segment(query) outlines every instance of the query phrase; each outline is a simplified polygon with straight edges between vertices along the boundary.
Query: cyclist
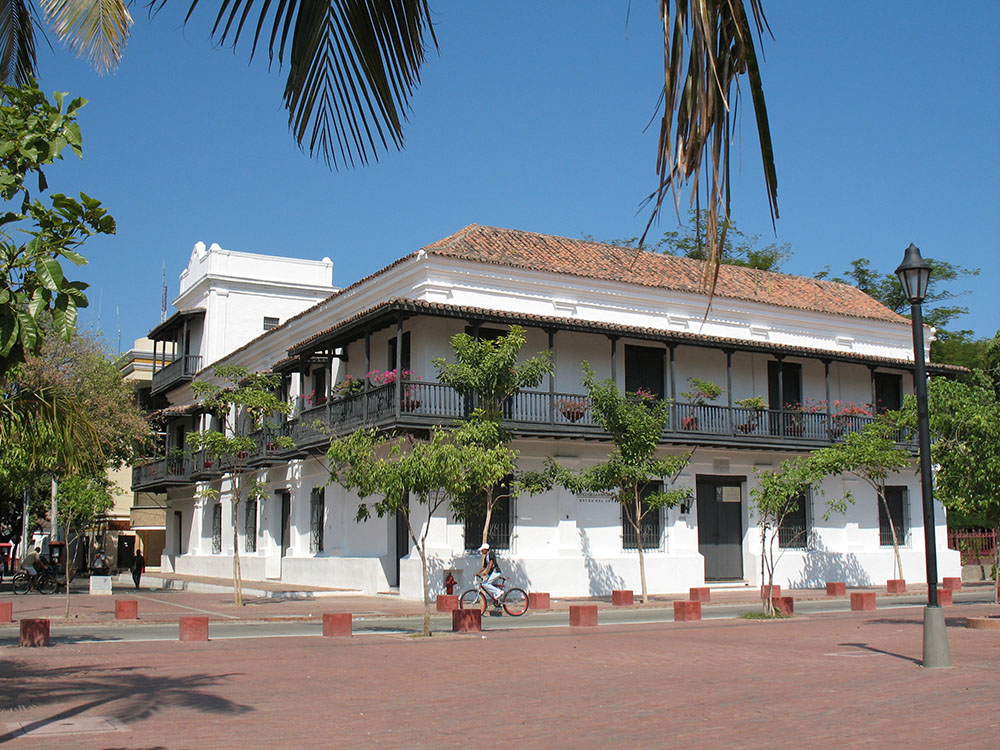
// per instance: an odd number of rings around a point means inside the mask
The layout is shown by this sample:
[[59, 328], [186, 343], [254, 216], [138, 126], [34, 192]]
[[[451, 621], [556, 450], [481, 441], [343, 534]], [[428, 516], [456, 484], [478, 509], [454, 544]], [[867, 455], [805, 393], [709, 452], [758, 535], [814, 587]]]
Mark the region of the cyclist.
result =
[[39, 573], [47, 570], [47, 566], [40, 553], [41, 551], [40, 547], [35, 547], [34, 550], [29, 552], [23, 559], [20, 564], [20, 569], [25, 571], [31, 578], [31, 586], [35, 587]]
[[499, 606], [499, 602], [502, 592], [497, 585], [502, 574], [494, 552], [490, 548], [489, 543], [484, 543], [477, 550], [482, 553], [483, 557], [481, 568], [477, 574], [483, 579], [482, 587], [494, 600], [495, 606]]

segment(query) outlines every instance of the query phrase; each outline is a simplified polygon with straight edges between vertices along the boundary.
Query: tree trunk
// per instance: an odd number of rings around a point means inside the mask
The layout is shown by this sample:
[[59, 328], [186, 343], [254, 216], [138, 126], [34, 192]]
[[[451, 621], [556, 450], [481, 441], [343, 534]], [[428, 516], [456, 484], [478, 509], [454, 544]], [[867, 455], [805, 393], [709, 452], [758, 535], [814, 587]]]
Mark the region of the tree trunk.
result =
[[774, 612], [773, 605], [770, 594], [773, 586], [773, 565], [768, 565], [767, 527], [763, 523], [761, 536], [762, 550], [761, 559], [763, 612], [767, 616], [773, 616]]
[[423, 636], [430, 637], [431, 633], [430, 626], [429, 580], [426, 556], [423, 543], [418, 546], [418, 551], [421, 561], [424, 609], [423, 624]]
[[648, 604], [648, 596], [644, 562], [644, 553], [641, 529], [641, 522], [642, 518], [641, 511], [641, 503], [637, 489], [635, 500], [635, 511], [633, 525], [636, 532], [640, 574], [641, 590], [642, 600], [643, 604]]
[[69, 561], [70, 557], [69, 550], [69, 537], [71, 530], [71, 517], [67, 517], [65, 529], [64, 560], [65, 586], [65, 612], [64, 616], [67, 620], [70, 615], [70, 592]]
[[236, 606], [243, 606], [241, 572], [239, 552], [238, 515], [239, 498], [238, 493], [233, 495], [232, 504], [232, 520], [234, 549], [233, 558], [233, 570], [234, 602]]
[[890, 528], [893, 541], [893, 546], [895, 559], [896, 573], [899, 579], [903, 579], [900, 553], [898, 539], [895, 528], [888, 505], [886, 500], [884, 490], [877, 493], [883, 505]]
[[483, 528], [481, 544], [488, 544], [488, 535], [492, 514], [494, 502], [488, 501], [486, 507], [485, 520]]

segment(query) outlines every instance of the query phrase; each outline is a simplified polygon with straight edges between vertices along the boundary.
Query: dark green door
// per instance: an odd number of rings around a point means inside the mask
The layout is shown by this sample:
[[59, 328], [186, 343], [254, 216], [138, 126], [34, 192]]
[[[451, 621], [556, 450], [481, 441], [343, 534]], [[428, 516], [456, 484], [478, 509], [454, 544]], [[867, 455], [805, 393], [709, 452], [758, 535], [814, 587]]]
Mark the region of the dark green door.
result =
[[743, 549], [742, 486], [745, 480], [741, 477], [717, 477], [698, 475], [696, 482], [698, 517], [699, 551], [704, 556], [706, 580], [739, 580], [743, 578]]

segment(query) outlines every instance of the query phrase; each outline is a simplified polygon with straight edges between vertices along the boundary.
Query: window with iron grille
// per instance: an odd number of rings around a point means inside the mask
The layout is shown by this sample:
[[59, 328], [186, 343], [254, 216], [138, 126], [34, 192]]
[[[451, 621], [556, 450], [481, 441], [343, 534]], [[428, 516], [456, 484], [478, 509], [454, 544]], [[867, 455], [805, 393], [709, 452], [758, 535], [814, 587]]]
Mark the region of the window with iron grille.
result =
[[[881, 500], [878, 502], [879, 514], [880, 546], [889, 547], [893, 546], [893, 526], [896, 534], [897, 544], [901, 546], [906, 544], [907, 535], [909, 530], [909, 511], [908, 492], [906, 486], [885, 486], [885, 505]], [[886, 503], [888, 506], [890, 515], [886, 516]], [[889, 521], [890, 517], [892, 522], [891, 527]]]
[[245, 552], [257, 552], [257, 521], [258, 505], [257, 500], [248, 500], [246, 504], [245, 529]]
[[[661, 482], [649, 482], [641, 489], [640, 494], [642, 499], [640, 511], [643, 515], [640, 524], [643, 551], [660, 549], [660, 542], [662, 534], [662, 514], [660, 509], [649, 511], [645, 498], [654, 493], [662, 490]], [[622, 508], [623, 550], [638, 549], [639, 545], [634, 522], [634, 507], [630, 504], [624, 504]]]
[[310, 552], [315, 553], [323, 551], [324, 547], [324, 540], [323, 535], [324, 531], [325, 489], [321, 487], [312, 489], [310, 501]]
[[[508, 477], [493, 490], [498, 496], [492, 511], [487, 537], [487, 542], [493, 550], [509, 550], [511, 545], [513, 518], [513, 503], [510, 494], [510, 484], [512, 477]], [[467, 517], [464, 524], [464, 532], [465, 546], [468, 551], [477, 550], [482, 542], [482, 533], [485, 522], [485, 513], [480, 513]]]
[[263, 330], [267, 331], [276, 328], [280, 324], [280, 319], [276, 317], [269, 317], [265, 316], [263, 319]]
[[778, 533], [779, 548], [806, 548], [808, 544], [808, 538], [811, 525], [811, 496], [807, 493], [795, 499], [795, 506], [785, 516]]
[[220, 502], [213, 506], [212, 515], [212, 550], [213, 554], [221, 554], [222, 550], [222, 506]]

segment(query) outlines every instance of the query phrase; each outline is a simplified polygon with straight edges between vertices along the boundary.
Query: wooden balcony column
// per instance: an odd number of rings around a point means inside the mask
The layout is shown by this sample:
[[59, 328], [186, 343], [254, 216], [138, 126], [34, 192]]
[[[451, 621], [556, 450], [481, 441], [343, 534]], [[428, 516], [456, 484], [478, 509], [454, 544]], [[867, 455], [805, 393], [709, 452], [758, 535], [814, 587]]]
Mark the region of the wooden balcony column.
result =
[[364, 394], [362, 406], [362, 414], [365, 425], [368, 423], [369, 401], [368, 393], [370, 389], [370, 383], [367, 375], [371, 370], [371, 328], [366, 326], [364, 333], [364, 353], [365, 359]]
[[548, 417], [550, 425], [555, 423], [555, 389], [556, 367], [555, 344], [555, 329], [547, 327], [546, 331], [548, 340], [548, 348], [551, 355], [552, 372], [548, 376], [548, 388], [549, 398], [548, 409], [549, 413]]
[[785, 407], [784, 398], [783, 369], [783, 362], [785, 355], [781, 354], [777, 354], [776, 359], [778, 363], [777, 372], [777, 384], [779, 419], [779, 434], [784, 436], [786, 432]]
[[617, 384], [617, 342], [619, 337], [616, 335], [608, 335], [608, 339], [610, 340], [611, 372], [611, 379], [613, 383]]
[[830, 379], [830, 368], [831, 360], [827, 358], [820, 359], [824, 365], [825, 387], [825, 396], [827, 407], [827, 427], [828, 431], [832, 431], [833, 424], [832, 421], [831, 396]]
[[396, 363], [396, 376], [394, 384], [394, 413], [397, 424], [401, 416], [402, 392], [402, 379], [403, 375], [402, 360], [403, 318], [402, 314], [397, 314], [396, 325], [396, 333], [394, 346], [395, 354], [394, 358]]
[[727, 399], [728, 403], [727, 416], [727, 430], [731, 435], [734, 430], [733, 419], [732, 372], [732, 363], [733, 349], [725, 349], [727, 368]]
[[674, 401], [676, 401], [677, 395], [675, 373], [675, 356], [676, 344], [671, 343], [667, 345], [669, 353], [668, 366], [669, 390], [670, 398]]

